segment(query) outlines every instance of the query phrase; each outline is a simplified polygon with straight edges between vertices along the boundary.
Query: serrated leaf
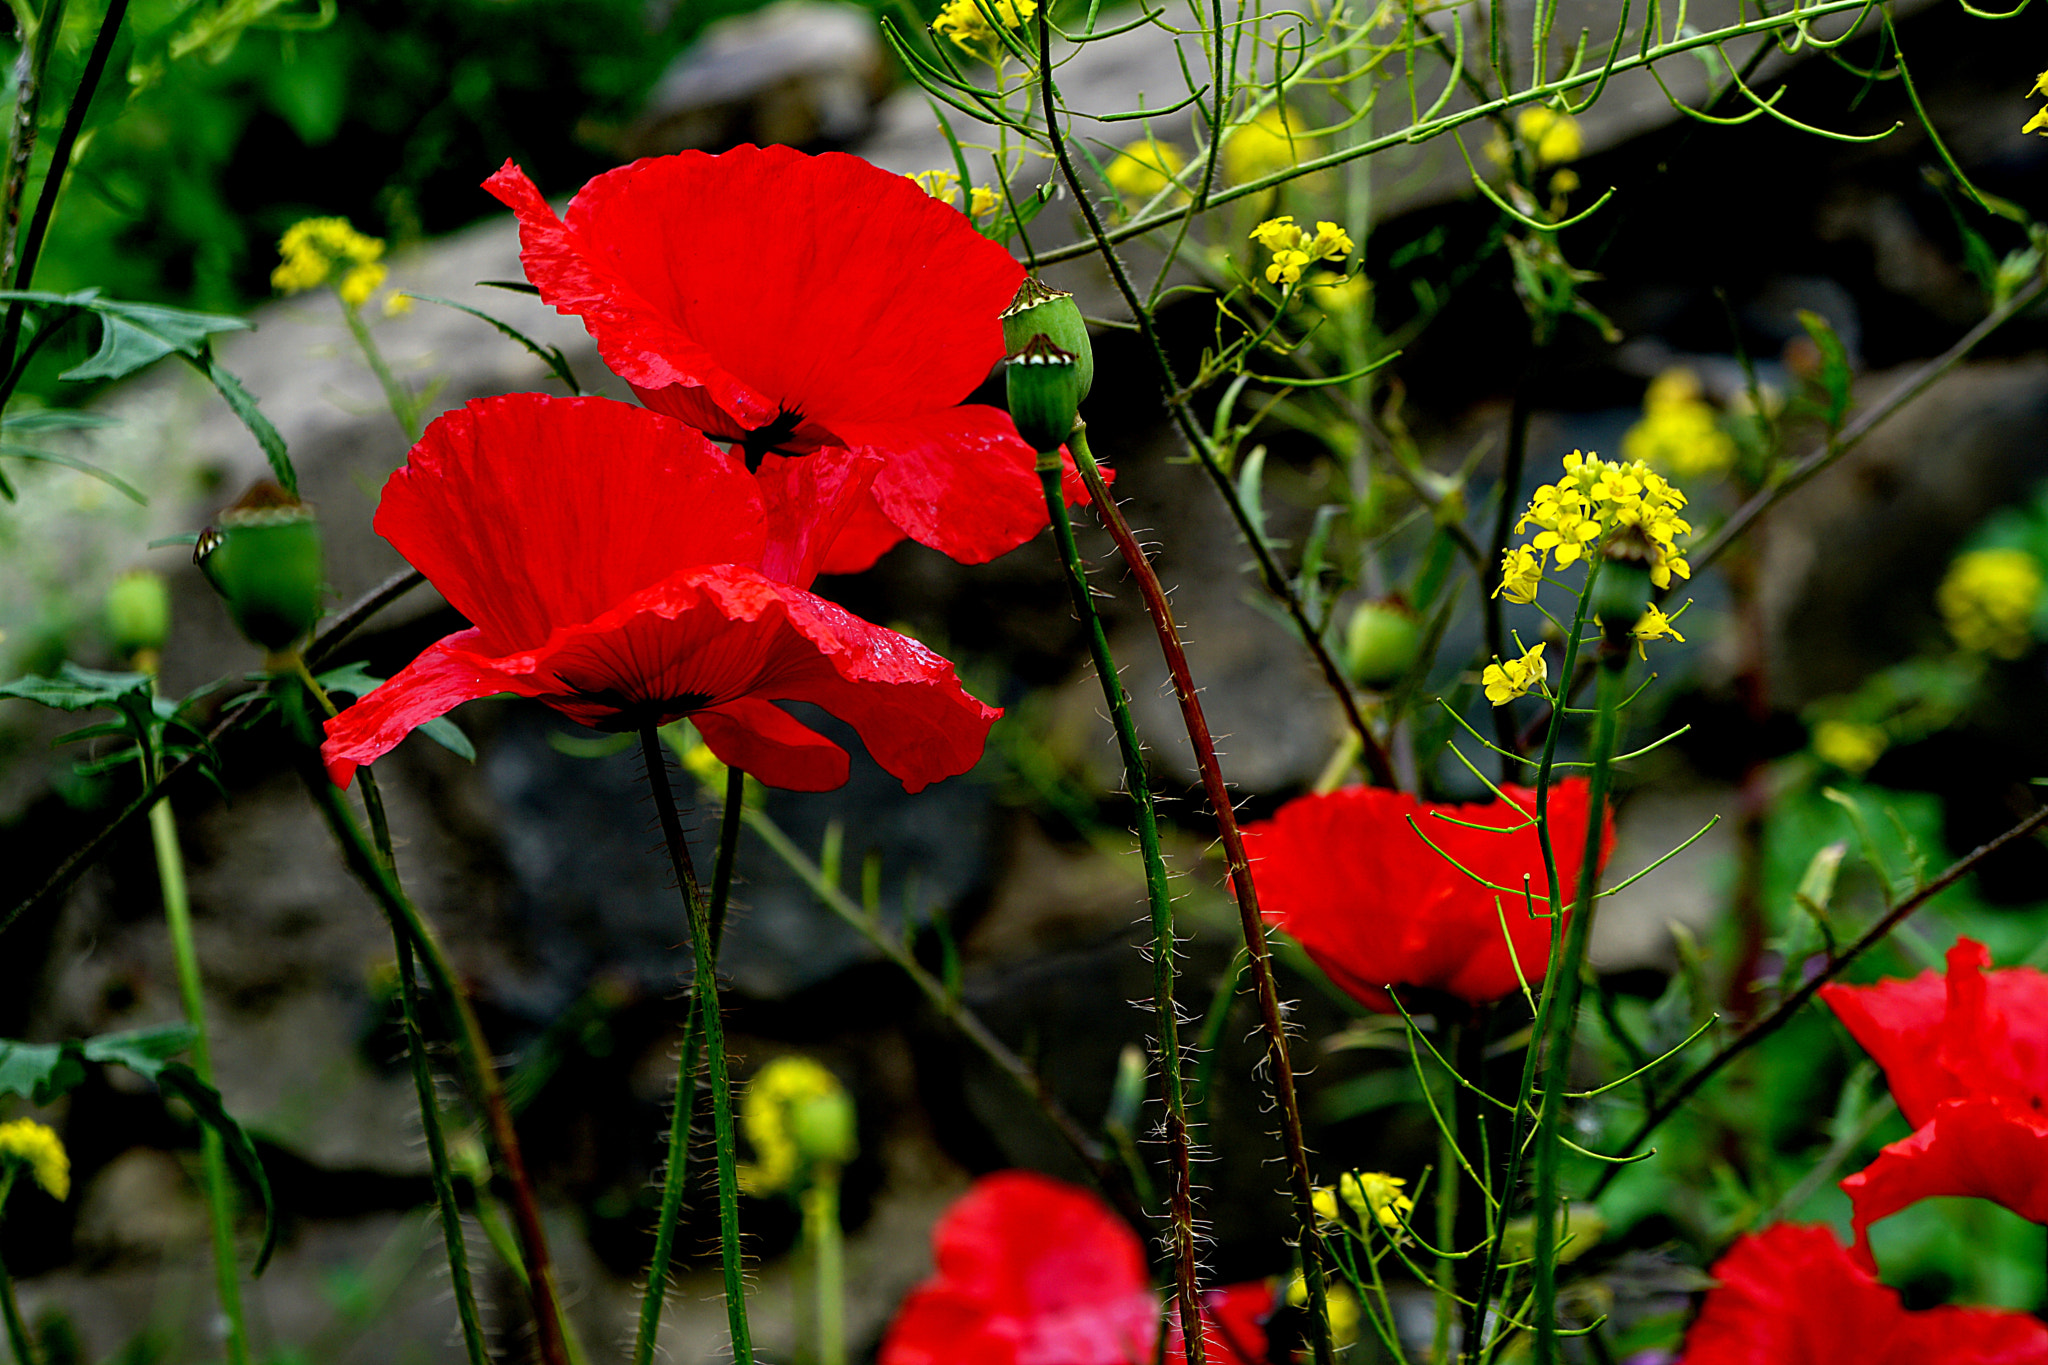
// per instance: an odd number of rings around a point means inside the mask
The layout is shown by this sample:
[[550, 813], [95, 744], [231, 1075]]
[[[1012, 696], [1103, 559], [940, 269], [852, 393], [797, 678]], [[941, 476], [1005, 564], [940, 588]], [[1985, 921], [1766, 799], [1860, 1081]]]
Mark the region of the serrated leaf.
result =
[[265, 1232], [251, 1267], [251, 1276], [260, 1276], [274, 1251], [278, 1230], [272, 1193], [260, 1157], [246, 1131], [226, 1110], [218, 1090], [204, 1082], [186, 1063], [172, 1061], [160, 1063], [160, 1069], [151, 1077], [161, 1090], [177, 1096], [192, 1108], [196, 1116], [220, 1136], [226, 1157], [259, 1196], [263, 1207]]
[[230, 409], [250, 432], [266, 456], [277, 482], [296, 498], [298, 488], [295, 469], [290, 460], [285, 441], [236, 376], [222, 367], [207, 347], [187, 358], [210, 382]]
[[[514, 341], [543, 362], [568, 388], [572, 395], [580, 395], [584, 392], [575, 377], [564, 354], [559, 348], [539, 343], [505, 322], [477, 308], [441, 297], [421, 294], [407, 294], [412, 298], [454, 309], [479, 319]], [[498, 282], [486, 281], [481, 283], [510, 288]]]
[[32, 675], [0, 685], [0, 697], [15, 697], [65, 711], [77, 711], [119, 705], [122, 698], [139, 694], [145, 697], [152, 696], [152, 680], [149, 674], [108, 672], [88, 669], [66, 662], [56, 677]]
[[92, 429], [121, 424], [121, 419], [84, 411], [64, 409], [31, 409], [7, 414], [0, 422], [0, 430], [26, 432], [31, 431]]
[[197, 1036], [194, 1027], [180, 1023], [138, 1029], [86, 1039], [81, 1045], [84, 1059], [100, 1063], [115, 1062], [147, 1075], [150, 1069], [170, 1060], [191, 1047]]
[[0, 1039], [0, 1092], [22, 1096], [39, 1106], [46, 1105], [77, 1086], [86, 1075], [75, 1044], [30, 1044]]
[[58, 376], [62, 379], [76, 381], [122, 378], [172, 353], [199, 358], [211, 334], [250, 328], [244, 319], [153, 305], [75, 296], [65, 300], [97, 314], [102, 327], [99, 347], [90, 359]]

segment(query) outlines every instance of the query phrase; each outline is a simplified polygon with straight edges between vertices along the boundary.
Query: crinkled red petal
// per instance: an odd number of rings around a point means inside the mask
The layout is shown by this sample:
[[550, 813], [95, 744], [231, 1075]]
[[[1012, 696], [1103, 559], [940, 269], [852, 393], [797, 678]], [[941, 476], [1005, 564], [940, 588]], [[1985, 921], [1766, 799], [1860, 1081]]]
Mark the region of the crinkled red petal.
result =
[[1945, 1100], [1913, 1134], [1884, 1148], [1870, 1166], [1840, 1183], [1851, 1199], [1855, 1254], [1868, 1269], [1876, 1270], [1868, 1239], [1868, 1226], [1925, 1198], [1948, 1196], [1978, 1197], [1996, 1202], [2035, 1222], [2048, 1223], [2048, 1114], [2029, 1105], [2002, 1098]]
[[559, 310], [583, 315], [610, 366], [638, 388], [697, 387], [747, 427], [760, 426], [787, 408], [837, 431], [839, 420], [886, 420], [955, 404], [982, 381], [1003, 352], [999, 314], [1013, 298], [1023, 268], [957, 211], [933, 199], [909, 180], [843, 154], [806, 155], [783, 147], [745, 147], [715, 155], [693, 152], [644, 160], [597, 177], [578, 193], [559, 222], [523, 175], [509, 164], [485, 184], [519, 216], [527, 275]]
[[[1386, 789], [1358, 787], [1298, 799], [1243, 832], [1266, 919], [1287, 931], [1336, 982], [1370, 1008], [1392, 1011], [1387, 986], [1408, 985], [1441, 990], [1475, 1003], [1498, 999], [1543, 976], [1549, 956], [1548, 883], [1536, 832], [1516, 809], [1500, 803], [1436, 806]], [[1589, 787], [1581, 778], [1554, 784], [1547, 805], [1563, 900], [1568, 904], [1576, 892], [1589, 816]], [[1534, 812], [1534, 791], [1507, 785], [1503, 790], [1521, 811]], [[1612, 844], [1611, 826], [1603, 831], [1602, 859]]]
[[466, 702], [510, 691], [537, 696], [531, 677], [507, 675], [491, 667], [479, 649], [483, 632], [472, 628], [437, 641], [393, 677], [326, 722], [321, 757], [334, 784], [347, 787], [357, 767], [383, 756], [415, 729]]
[[577, 399], [517, 394], [477, 400], [436, 420], [385, 488], [374, 527], [485, 635], [489, 655], [537, 647], [563, 624], [590, 621], [630, 595], [692, 564], [759, 563], [766, 547], [760, 492], [754, 478], [695, 431], [644, 409], [602, 398]]
[[764, 784], [788, 790], [817, 792], [833, 790], [845, 783], [849, 773], [848, 755], [841, 748], [770, 702], [750, 697], [691, 714], [691, 720], [713, 753], [723, 762], [755, 777]]
[[[989, 727], [1001, 713], [964, 693], [949, 663], [908, 638], [869, 623], [818, 597], [773, 581], [744, 566], [721, 565], [682, 570], [587, 622], [558, 627], [540, 647], [500, 657], [471, 656], [456, 645], [484, 646], [475, 630], [443, 641], [436, 649], [469, 667], [481, 681], [447, 704], [506, 689], [537, 698], [583, 723], [601, 725], [630, 712], [633, 723], [670, 719], [748, 699], [810, 701], [854, 727], [877, 762], [912, 791], [969, 769], [980, 756]], [[405, 732], [446, 709], [447, 683], [421, 701], [384, 695], [416, 685], [407, 670], [328, 723], [327, 761], [368, 762], [390, 749]]]
[[1780, 1224], [1741, 1239], [1711, 1268], [1719, 1286], [1709, 1293], [1687, 1338], [1680, 1365], [1918, 1365], [1937, 1360], [1946, 1365], [2039, 1365], [2048, 1360], [2048, 1328], [2026, 1314], [1956, 1307], [1908, 1313], [1895, 1293], [1858, 1266], [1827, 1228]]

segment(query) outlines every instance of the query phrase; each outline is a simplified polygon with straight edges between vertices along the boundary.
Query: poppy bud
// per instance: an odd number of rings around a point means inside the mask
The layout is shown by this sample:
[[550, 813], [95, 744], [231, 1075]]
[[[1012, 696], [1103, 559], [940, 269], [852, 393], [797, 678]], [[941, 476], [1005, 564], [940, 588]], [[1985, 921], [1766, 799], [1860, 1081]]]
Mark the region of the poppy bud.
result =
[[1024, 440], [1042, 455], [1057, 451], [1074, 429], [1085, 386], [1080, 377], [1076, 357], [1041, 333], [1031, 336], [1022, 349], [1008, 357], [1006, 368], [1010, 414]]
[[842, 1167], [856, 1155], [858, 1148], [854, 1104], [843, 1088], [834, 1087], [830, 1092], [806, 1097], [792, 1106], [793, 1137], [798, 1151], [806, 1163], [814, 1167]]
[[1618, 666], [1628, 652], [1630, 632], [1641, 617], [1654, 589], [1651, 577], [1654, 547], [1639, 525], [1625, 525], [1609, 538], [1604, 550], [1605, 561], [1595, 588], [1591, 610], [1600, 622], [1611, 655], [1620, 655], [1612, 661]]
[[1398, 598], [1364, 602], [1353, 613], [1346, 629], [1346, 663], [1353, 680], [1364, 686], [1379, 689], [1389, 687], [1406, 674], [1415, 661], [1421, 642], [1420, 623], [1413, 612]]
[[160, 652], [167, 638], [170, 622], [170, 602], [167, 588], [161, 576], [149, 570], [134, 570], [118, 577], [107, 593], [104, 606], [106, 629], [116, 652], [123, 657]]
[[231, 616], [246, 638], [272, 652], [287, 649], [309, 632], [321, 615], [324, 586], [321, 534], [312, 508], [267, 479], [256, 484], [200, 534], [193, 559], [226, 602]]
[[1094, 370], [1092, 349], [1087, 326], [1070, 293], [1050, 287], [1035, 276], [1026, 276], [1009, 308], [1001, 316], [1007, 353], [1014, 355], [1024, 350], [1032, 337], [1042, 335], [1074, 358], [1078, 380], [1076, 404], [1085, 399], [1091, 389]]

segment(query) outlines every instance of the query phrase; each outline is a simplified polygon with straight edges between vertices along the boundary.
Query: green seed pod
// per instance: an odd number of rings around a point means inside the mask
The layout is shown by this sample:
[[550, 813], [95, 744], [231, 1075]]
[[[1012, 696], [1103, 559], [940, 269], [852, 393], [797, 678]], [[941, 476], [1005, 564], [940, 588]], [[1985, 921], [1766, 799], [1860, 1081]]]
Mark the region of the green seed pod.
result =
[[1036, 277], [1027, 275], [1008, 309], [1001, 316], [1007, 353], [1014, 355], [1024, 350], [1031, 338], [1042, 335], [1074, 358], [1078, 380], [1077, 404], [1086, 398], [1092, 386], [1094, 365], [1088, 328], [1071, 294], [1050, 287]]
[[1041, 456], [1057, 450], [1075, 428], [1079, 404], [1084, 392], [1075, 357], [1052, 342], [1045, 334], [1036, 334], [1006, 361], [1009, 410], [1020, 434]]
[[309, 632], [322, 614], [324, 575], [320, 527], [312, 508], [268, 480], [257, 483], [200, 535], [193, 559], [224, 599], [237, 626], [249, 640], [273, 652], [289, 648]]
[[1631, 630], [1642, 617], [1654, 591], [1651, 573], [1655, 548], [1637, 525], [1619, 527], [1603, 547], [1604, 558], [1590, 610], [1600, 623], [1610, 658], [1616, 656], [1625, 663]]
[[845, 1090], [835, 1086], [830, 1092], [804, 1097], [792, 1107], [792, 1134], [796, 1147], [807, 1165], [840, 1167], [851, 1161], [858, 1151], [856, 1115], [852, 1100]]
[[1421, 643], [1421, 624], [1411, 609], [1398, 598], [1361, 603], [1350, 617], [1345, 636], [1346, 664], [1353, 680], [1365, 687], [1384, 690], [1403, 678], [1415, 662]]
[[124, 657], [160, 652], [166, 641], [170, 624], [170, 602], [167, 586], [161, 576], [150, 570], [134, 570], [119, 576], [108, 590], [104, 606], [106, 630], [117, 653]]

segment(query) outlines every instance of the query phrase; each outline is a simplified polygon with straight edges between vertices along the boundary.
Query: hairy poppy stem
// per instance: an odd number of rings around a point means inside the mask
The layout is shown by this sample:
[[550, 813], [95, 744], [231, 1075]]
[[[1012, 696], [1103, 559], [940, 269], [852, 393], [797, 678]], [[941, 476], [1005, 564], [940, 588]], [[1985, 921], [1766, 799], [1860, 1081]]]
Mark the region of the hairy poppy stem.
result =
[[1171, 611], [1158, 578], [1121, 513], [1089, 449], [1084, 429], [1077, 428], [1068, 443], [1098, 512], [1138, 585], [1160, 643], [1225, 853], [1268, 1045], [1274, 1094], [1280, 1115], [1310, 1312], [1310, 1334], [1316, 1365], [1332, 1365], [1333, 1356], [1324, 1276], [1305, 1138], [1283, 1014], [1262, 918], [1235, 812]]
[[[1159, 837], [1155, 805], [1128, 699], [1091, 594], [1066, 507], [1058, 452], [1040, 452], [1037, 466], [1075, 611], [1086, 629], [1092, 658], [1111, 715], [1125, 769], [1126, 785], [1136, 811], [1138, 836], [1154, 930], [1153, 959], [1160, 1059], [1166, 1094], [1166, 1134], [1172, 1167], [1171, 1232], [1179, 1317], [1188, 1365], [1204, 1365], [1206, 1343], [1202, 1329], [1191, 1171], [1190, 1134], [1182, 1072], [1175, 984], [1176, 939], [1170, 888]], [[1077, 431], [1071, 439], [1078, 444], [1083, 439]]]
[[[665, 1301], [674, 1240], [686, 1184], [689, 1133], [694, 1118], [696, 1060], [702, 1041], [702, 1017], [694, 1008], [687, 1015], [679, 1059], [656, 1239], [642, 1300], [633, 1352], [633, 1365], [650, 1365]], [[729, 767], [721, 822], [718, 858], [713, 881], [710, 931], [712, 958], [716, 959], [728, 902], [743, 811], [745, 775], [741, 770]]]
[[316, 762], [302, 765], [302, 777], [342, 848], [345, 862], [419, 954], [434, 989], [450, 1017], [457, 1051], [473, 1098], [482, 1111], [512, 1208], [541, 1357], [546, 1365], [571, 1365], [547, 1244], [509, 1108], [495, 1070], [488, 1042], [443, 946], [386, 863], [365, 837], [343, 795]]
[[[668, 775], [666, 754], [657, 727], [650, 723], [640, 729], [641, 748], [662, 831], [689, 920], [693, 953], [693, 990], [704, 1039], [712, 1102], [720, 1217], [721, 1249], [726, 1302], [734, 1365], [751, 1365], [753, 1359], [740, 1244], [733, 1108], [715, 972], [712, 919], [722, 916], [723, 904], [708, 910], [684, 837]], [[730, 839], [736, 847], [736, 820], [730, 813], [739, 803], [729, 801], [726, 824], [735, 830]], [[673, 1165], [667, 1177], [671, 1185], [680, 1184], [681, 1168]], [[649, 1293], [659, 1296], [663, 1280], [650, 1278]], [[727, 837], [721, 833], [721, 864], [726, 864]], [[680, 1073], [688, 1075], [688, 1053], [679, 1062]], [[718, 880], [729, 887], [729, 866]], [[679, 1098], [686, 1088], [679, 1077]]]

